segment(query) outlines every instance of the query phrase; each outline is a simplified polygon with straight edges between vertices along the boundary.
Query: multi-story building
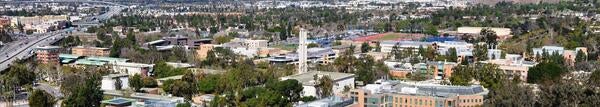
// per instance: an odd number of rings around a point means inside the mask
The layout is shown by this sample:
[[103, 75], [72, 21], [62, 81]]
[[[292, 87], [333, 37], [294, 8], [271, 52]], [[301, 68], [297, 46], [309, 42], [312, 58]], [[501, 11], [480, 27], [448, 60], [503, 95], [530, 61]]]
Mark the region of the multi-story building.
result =
[[39, 63], [48, 64], [50, 63], [59, 64], [59, 51], [60, 47], [56, 46], [46, 46], [42, 47], [37, 47], [35, 52], [36, 54], [36, 59]]
[[537, 63], [529, 61], [525, 61], [523, 57], [521, 55], [511, 54], [507, 54], [505, 59], [491, 59], [486, 61], [482, 61], [482, 63], [488, 63], [498, 65], [498, 68], [504, 71], [504, 73], [506, 73], [509, 78], [517, 77], [519, 79], [523, 81], [526, 81], [529, 68], [530, 68], [536, 65]]
[[268, 40], [244, 40], [244, 41], [242, 45], [250, 49], [266, 48], [267, 48], [268, 44]]
[[474, 107], [483, 105], [484, 97], [488, 92], [486, 89], [479, 85], [465, 86], [453, 86], [423, 83], [413, 83], [398, 81], [385, 81], [377, 84], [369, 84], [361, 88], [351, 90], [349, 96], [355, 101], [353, 106], [358, 107]]
[[458, 65], [457, 63], [453, 62], [443, 62], [440, 61], [436, 62], [428, 62], [427, 64], [429, 67], [429, 71], [434, 71], [432, 72], [434, 79], [440, 80], [443, 79], [448, 79], [450, 78], [452, 73], [453, 73], [453, 68]]
[[410, 41], [409, 41], [384, 41], [380, 43], [381, 51], [382, 52], [386, 53], [390, 53], [392, 50], [394, 46], [399, 45], [397, 46], [401, 49], [399, 50], [409, 49], [413, 49], [413, 51], [418, 52], [418, 50], [420, 47], [425, 48], [429, 47], [427, 46], [432, 46], [433, 43], [429, 42]]
[[[335, 52], [330, 48], [309, 48], [307, 54], [309, 64], [310, 63], [314, 63], [323, 64], [332, 63], [337, 56], [336, 52]], [[299, 59], [298, 54], [296, 53], [288, 53], [290, 54], [272, 56], [267, 60], [271, 63], [275, 63], [292, 64], [297, 64]]]
[[355, 76], [354, 74], [344, 73], [335, 72], [313, 71], [309, 71], [311, 72], [307, 72], [288, 76], [284, 77], [281, 77], [280, 80], [284, 80], [293, 79], [298, 81], [302, 84], [303, 88], [302, 96], [313, 96], [317, 97], [317, 91], [315, 87], [316, 83], [315, 76], [319, 77], [317, 78], [323, 78], [321, 77], [328, 76], [334, 83], [335, 81], [333, 88], [332, 86], [332, 90], [333, 94], [338, 94], [342, 92], [346, 88], [354, 89], [354, 84]]
[[586, 56], [587, 54], [587, 48], [585, 47], [578, 47], [574, 49], [576, 50], [565, 50], [564, 47], [556, 46], [544, 46], [540, 48], [534, 48], [532, 49], [533, 53], [533, 57], [541, 57], [545, 54], [547, 55], [551, 55], [555, 54], [562, 55], [565, 60], [567, 64], [572, 65], [570, 66], [574, 65], [576, 57], [577, 57], [577, 53], [581, 51], [582, 53], [583, 51]]
[[108, 56], [110, 53], [110, 49], [108, 48], [90, 47], [78, 46], [77, 47], [73, 47], [71, 50], [71, 53], [75, 55], [86, 56]]

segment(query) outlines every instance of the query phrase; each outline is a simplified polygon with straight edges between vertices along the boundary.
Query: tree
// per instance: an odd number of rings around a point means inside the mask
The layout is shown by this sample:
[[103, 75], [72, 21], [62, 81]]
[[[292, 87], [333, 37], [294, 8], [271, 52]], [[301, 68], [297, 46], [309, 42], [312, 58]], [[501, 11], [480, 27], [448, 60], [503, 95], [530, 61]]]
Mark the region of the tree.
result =
[[76, 88], [73, 94], [69, 95], [63, 102], [63, 106], [68, 107], [101, 107], [100, 103], [103, 98], [103, 96], [102, 98], [103, 92], [100, 88], [100, 84], [98, 80], [98, 77], [94, 76], [88, 78], [84, 83]]
[[376, 79], [376, 75], [374, 70], [376, 69], [374, 65], [375, 63], [375, 62], [372, 56], [368, 55], [361, 55], [356, 61], [354, 66], [356, 70], [355, 74], [359, 77], [356, 78], [357, 81], [362, 81], [365, 83], [373, 83]]
[[129, 78], [128, 83], [129, 81], [129, 86], [135, 90], [133, 91], [139, 92], [142, 87], [144, 87], [144, 84], [142, 78], [139, 74], [136, 74], [130, 77]]
[[201, 93], [205, 94], [209, 94], [214, 93], [217, 87], [217, 83], [219, 78], [217, 75], [208, 75], [201, 79], [200, 79], [197, 85], [198, 87], [198, 91]]
[[581, 50], [579, 50], [576, 55], [575, 61], [578, 62], [582, 62], [587, 60], [587, 55], [585, 54], [586, 53]]
[[184, 81], [178, 80], [173, 83], [173, 85], [171, 85], [171, 89], [170, 93], [174, 95], [174, 96], [178, 96], [183, 97], [189, 100], [191, 100], [191, 97], [195, 94], [197, 93], [197, 88], [196, 90], [195, 84]]
[[313, 43], [311, 43], [307, 45], [307, 48], [310, 48], [319, 47], [319, 44]]
[[453, 62], [457, 62], [458, 58], [458, 56], [456, 48], [450, 48], [449, 47], [448, 52], [446, 55], [447, 55], [446, 57], [448, 61]]
[[28, 99], [29, 103], [29, 106], [34, 107], [53, 107], [56, 102], [55, 103], [55, 98], [48, 93], [42, 90], [36, 89], [31, 93], [31, 94]]
[[267, 89], [273, 90], [275, 92], [283, 96], [284, 99], [288, 99], [290, 103], [291, 102], [295, 102], [300, 101], [301, 95], [303, 88], [301, 83], [296, 80], [292, 79], [288, 79], [288, 80], [281, 81], [269, 84], [266, 85]]
[[338, 72], [349, 73], [355, 72], [354, 71], [354, 69], [353, 69], [356, 58], [353, 54], [354, 54], [354, 47], [352, 46], [344, 52], [337, 58], [335, 59], [334, 64], [333, 64]]
[[151, 77], [144, 77], [142, 80], [145, 88], [146, 87], [153, 88], [158, 87], [158, 85], [156, 79], [155, 79]]
[[588, 80], [587, 79], [587, 83], [593, 87], [600, 87], [600, 69], [596, 69], [598, 70], [593, 71], [590, 76]]
[[545, 80], [554, 80], [559, 79], [562, 74], [567, 72], [567, 70], [565, 68], [558, 64], [549, 62], [542, 62], [529, 69], [527, 76], [527, 82], [532, 83], [539, 83], [544, 81]]
[[325, 75], [320, 77], [319, 75], [315, 75], [314, 77], [315, 81], [317, 81], [316, 87], [315, 87], [317, 91], [318, 98], [325, 98], [331, 96], [333, 93], [333, 86], [334, 82], [333, 81], [330, 77]]
[[483, 42], [484, 41], [488, 44], [494, 46], [498, 43], [497, 42], [498, 36], [497, 36], [495, 31], [494, 31], [489, 28], [485, 28], [481, 30], [480, 35], [484, 38]]
[[403, 53], [400, 49], [398, 42], [397, 44], [396, 44], [393, 46], [391, 51], [390, 52], [391, 55], [393, 55], [394, 59], [398, 61], [399, 60], [403, 59], [404, 57], [402, 53]]
[[367, 42], [363, 42], [361, 46], [361, 53], [366, 53], [368, 52], [373, 48], [370, 46], [369, 45]]
[[466, 86], [471, 85], [470, 82], [473, 78], [471, 74], [473, 68], [469, 66], [463, 66], [461, 65], [454, 68], [454, 70], [456, 71], [452, 72], [452, 75], [449, 80], [454, 85], [459, 85]]
[[475, 45], [475, 49], [473, 53], [474, 53], [474, 58], [475, 56], [476, 61], [483, 61], [488, 59], [487, 54], [488, 56], [488, 50], [486, 45], [481, 45], [477, 44], [479, 45]]
[[114, 85], [116, 90], [121, 90], [122, 88], [122, 83], [121, 79], [117, 78], [115, 81]]
[[175, 106], [177, 107], [191, 107], [191, 104], [188, 102], [184, 102], [186, 103], [180, 103]]

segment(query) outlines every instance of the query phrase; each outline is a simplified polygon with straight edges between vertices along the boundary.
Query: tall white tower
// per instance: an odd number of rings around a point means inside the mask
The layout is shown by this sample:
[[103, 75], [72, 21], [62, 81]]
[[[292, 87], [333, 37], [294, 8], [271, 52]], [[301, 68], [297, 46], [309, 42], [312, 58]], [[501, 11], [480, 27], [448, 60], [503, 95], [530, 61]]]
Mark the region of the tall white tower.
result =
[[299, 59], [298, 66], [298, 73], [304, 73], [308, 71], [307, 66], [307, 45], [306, 40], [308, 35], [306, 34], [308, 33], [305, 29], [301, 28], [300, 30], [299, 37], [299, 43], [297, 51]]

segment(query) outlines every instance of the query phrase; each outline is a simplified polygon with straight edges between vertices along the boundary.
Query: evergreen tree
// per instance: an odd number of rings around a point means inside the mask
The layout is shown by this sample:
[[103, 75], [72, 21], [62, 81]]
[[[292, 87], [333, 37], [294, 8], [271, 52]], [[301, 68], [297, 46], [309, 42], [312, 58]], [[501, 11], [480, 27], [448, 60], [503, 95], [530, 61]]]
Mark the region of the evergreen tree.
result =
[[31, 93], [31, 94], [28, 99], [29, 103], [29, 106], [34, 107], [53, 107], [56, 102], [55, 103], [55, 98], [48, 93], [42, 90], [36, 89]]

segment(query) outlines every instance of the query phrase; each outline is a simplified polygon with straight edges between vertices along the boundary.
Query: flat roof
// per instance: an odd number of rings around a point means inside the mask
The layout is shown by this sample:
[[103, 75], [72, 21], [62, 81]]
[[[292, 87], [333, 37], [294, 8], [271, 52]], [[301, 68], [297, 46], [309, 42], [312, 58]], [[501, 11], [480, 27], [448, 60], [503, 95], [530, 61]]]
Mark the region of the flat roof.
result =
[[79, 59], [81, 60], [77, 60], [75, 63], [75, 64], [80, 65], [92, 65], [101, 66], [106, 64], [107, 62], [96, 61], [92, 60], [84, 59]]
[[119, 74], [109, 74], [102, 77], [105, 78], [109, 78], [122, 77], [127, 77], [128, 75], [129, 74], [121, 73]]
[[117, 62], [113, 64], [117, 66], [121, 66], [136, 67], [152, 67], [153, 65], [154, 64], [149, 64], [137, 63], [123, 62]]
[[72, 59], [76, 59], [81, 57], [83, 56], [71, 54], [59, 54], [59, 58], [65, 58]]
[[126, 62], [130, 59], [119, 58], [107, 57], [103, 57], [94, 56], [86, 58], [88, 60], [100, 61], [109, 62]]
[[281, 80], [293, 79], [297, 80], [303, 84], [304, 85], [313, 85], [315, 84], [311, 82], [314, 81], [314, 75], [321, 75], [328, 76], [334, 81], [338, 81], [349, 78], [354, 78], [355, 76], [355, 74], [345, 73], [334, 72], [316, 71], [309, 71], [309, 72], [298, 74], [282, 77]]
[[121, 98], [112, 98], [114, 99], [105, 100], [101, 101], [101, 103], [113, 105], [128, 105], [135, 101], [136, 100], [131, 99]]
[[182, 75], [175, 75], [177, 76], [172, 76], [163, 78], [155, 79], [159, 81], [174, 80], [178, 80], [182, 78], [184, 76]]

